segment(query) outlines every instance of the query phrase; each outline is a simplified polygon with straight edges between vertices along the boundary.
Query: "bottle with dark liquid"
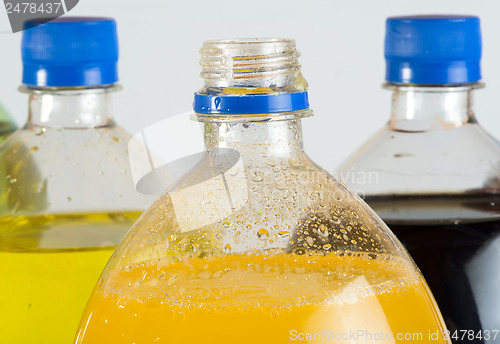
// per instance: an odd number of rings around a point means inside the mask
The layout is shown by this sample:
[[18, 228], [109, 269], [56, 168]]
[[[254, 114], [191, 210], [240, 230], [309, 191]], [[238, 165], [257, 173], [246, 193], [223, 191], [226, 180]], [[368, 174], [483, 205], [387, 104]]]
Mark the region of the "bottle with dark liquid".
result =
[[481, 37], [478, 18], [466, 16], [413, 16], [389, 18], [386, 23], [385, 55], [387, 67], [385, 88], [393, 90], [392, 115], [387, 125], [371, 138], [340, 167], [338, 174], [343, 181], [367, 201], [404, 244], [421, 270], [433, 293], [444, 317], [451, 340], [455, 343], [500, 343], [500, 144], [477, 123], [472, 106], [473, 90], [482, 87], [480, 80]]

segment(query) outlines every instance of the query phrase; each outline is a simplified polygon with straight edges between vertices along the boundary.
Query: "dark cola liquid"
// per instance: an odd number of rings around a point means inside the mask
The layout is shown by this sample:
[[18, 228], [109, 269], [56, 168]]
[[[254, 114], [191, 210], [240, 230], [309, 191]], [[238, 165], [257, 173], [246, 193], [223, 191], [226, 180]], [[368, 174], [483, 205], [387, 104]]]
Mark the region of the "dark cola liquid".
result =
[[[422, 272], [438, 304], [454, 343], [500, 343], [500, 333], [494, 331], [500, 329], [500, 198], [496, 196], [470, 196], [466, 197], [448, 196], [408, 196], [406, 197], [373, 197], [365, 199], [383, 219], [407, 249]], [[464, 330], [468, 330], [467, 335], [463, 336]]]

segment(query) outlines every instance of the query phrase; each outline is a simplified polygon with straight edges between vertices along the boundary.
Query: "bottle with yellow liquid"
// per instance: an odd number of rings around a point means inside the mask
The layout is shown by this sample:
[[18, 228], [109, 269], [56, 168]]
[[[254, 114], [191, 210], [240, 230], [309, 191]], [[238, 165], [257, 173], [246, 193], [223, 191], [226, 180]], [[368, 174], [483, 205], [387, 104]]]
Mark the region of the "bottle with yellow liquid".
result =
[[115, 20], [103, 18], [65, 17], [40, 25], [36, 22], [27, 22], [33, 27], [24, 31], [22, 41], [23, 65], [23, 84], [20, 89], [29, 96], [29, 115], [27, 123], [7, 140], [0, 149], [0, 343], [5, 344], [43, 344], [68, 343], [72, 341], [87, 300], [113, 250], [139, 216], [147, 201], [135, 191], [129, 169], [127, 146], [130, 136], [112, 120], [111, 96], [118, 88], [117, 67], [118, 51]]
[[424, 280], [400, 243], [369, 207], [342, 184], [319, 167], [304, 153], [300, 120], [313, 114], [308, 105], [307, 84], [301, 73], [294, 41], [288, 39], [210, 40], [201, 49], [204, 86], [195, 96], [194, 118], [204, 124], [206, 154], [199, 164], [153, 204], [136, 223], [112, 257], [89, 301], [76, 338], [78, 344], [115, 343], [289, 343], [295, 341], [309, 342], [356, 343], [449, 342], [440, 313]]

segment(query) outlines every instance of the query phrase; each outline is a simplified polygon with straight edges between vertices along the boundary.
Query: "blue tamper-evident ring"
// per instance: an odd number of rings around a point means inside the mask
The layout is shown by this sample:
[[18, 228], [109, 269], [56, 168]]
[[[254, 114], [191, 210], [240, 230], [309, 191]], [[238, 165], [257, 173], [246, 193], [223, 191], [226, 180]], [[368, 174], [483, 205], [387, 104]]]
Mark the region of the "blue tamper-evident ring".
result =
[[241, 114], [252, 114], [275, 113], [287, 112], [305, 110], [309, 108], [308, 92], [298, 92], [294, 93], [270, 94], [265, 94], [238, 96], [213, 96], [195, 93], [193, 109], [195, 113], [206, 114], [218, 114], [222, 115]]
[[416, 16], [390, 17], [386, 22], [385, 50], [386, 68], [386, 81], [394, 83], [413, 84], [458, 84], [478, 82], [481, 78], [480, 62], [482, 45], [481, 40], [480, 21], [478, 17], [472, 16], [440, 15], [422, 15]]

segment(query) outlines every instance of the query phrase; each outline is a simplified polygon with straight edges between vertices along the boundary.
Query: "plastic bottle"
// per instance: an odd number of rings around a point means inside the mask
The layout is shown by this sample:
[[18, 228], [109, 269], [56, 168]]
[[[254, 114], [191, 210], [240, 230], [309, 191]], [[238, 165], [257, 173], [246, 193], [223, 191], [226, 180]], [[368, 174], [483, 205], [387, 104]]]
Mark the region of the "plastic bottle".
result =
[[393, 91], [391, 116], [388, 123], [349, 158], [339, 169], [339, 174], [352, 189], [360, 190], [366, 197], [365, 199], [389, 226], [407, 248], [422, 272], [436, 298], [454, 342], [479, 343], [496, 343], [500, 341], [500, 299], [497, 294], [500, 287], [500, 182], [499, 176], [500, 158], [500, 145], [477, 122], [473, 108], [472, 98], [474, 90], [482, 87], [480, 69], [481, 39], [479, 18], [466, 16], [414, 16], [389, 18], [386, 24], [385, 55], [387, 66], [385, 87]]
[[117, 73], [118, 50], [115, 21], [107, 18], [64, 17], [41, 25], [35, 21], [25, 24], [33, 27], [23, 31], [22, 44], [23, 66], [23, 84], [20, 89], [29, 96], [29, 114], [27, 123], [9, 138], [0, 149], [0, 226], [0, 342], [22, 344], [69, 343], [74, 337], [80, 318], [93, 287], [114, 249], [147, 205], [147, 200], [136, 192], [130, 175], [127, 148], [130, 136], [113, 121], [110, 96], [119, 89]]
[[[422, 278], [402, 247], [379, 218], [367, 206], [335, 179], [312, 162], [304, 152], [300, 120], [312, 114], [307, 101], [307, 84], [301, 73], [294, 41], [286, 39], [256, 39], [211, 41], [205, 42], [201, 50], [205, 86], [195, 94], [195, 118], [203, 123], [207, 153], [204, 159], [151, 207], [133, 227], [108, 264], [86, 308], [76, 340], [78, 344], [101, 343], [287, 343], [319, 333], [329, 340], [356, 334], [360, 343], [367, 340], [364, 336], [394, 336], [398, 333], [441, 333], [444, 329], [438, 310]], [[446, 342], [441, 335], [438, 343]]]

